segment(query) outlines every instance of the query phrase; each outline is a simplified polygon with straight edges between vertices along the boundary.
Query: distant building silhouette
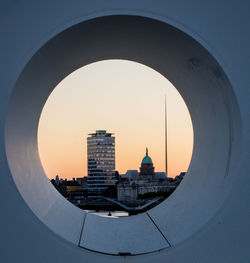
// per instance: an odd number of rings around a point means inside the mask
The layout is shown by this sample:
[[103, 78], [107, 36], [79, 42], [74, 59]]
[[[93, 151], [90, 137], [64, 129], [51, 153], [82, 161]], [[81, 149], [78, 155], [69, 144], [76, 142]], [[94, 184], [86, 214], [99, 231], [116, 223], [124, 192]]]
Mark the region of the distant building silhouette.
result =
[[51, 180], [51, 182], [54, 186], [65, 198], [71, 202], [76, 205], [80, 204], [82, 201], [87, 199], [87, 188], [86, 177], [82, 178], [74, 178], [71, 180], [64, 179], [60, 179], [58, 175], [56, 175], [56, 178]]
[[88, 176], [87, 180], [88, 188], [88, 198], [99, 198], [103, 197], [104, 193], [110, 186], [114, 186], [116, 184], [115, 169], [115, 138], [112, 133], [108, 133], [104, 130], [97, 130], [95, 133], [89, 134], [91, 136], [87, 138], [87, 147], [88, 169]]
[[126, 174], [121, 176], [120, 182], [117, 185], [117, 197], [119, 201], [134, 201], [138, 200], [142, 196], [151, 194], [151, 196], [168, 196], [168, 192], [170, 195], [176, 188], [184, 177], [185, 173], [181, 173], [180, 175], [173, 179], [173, 178], [166, 177], [166, 172], [161, 172], [155, 173], [153, 163], [151, 158], [148, 154], [148, 150], [146, 147], [146, 154], [142, 160], [140, 169], [140, 173], [138, 174], [137, 170], [128, 170]]
[[140, 176], [139, 178], [143, 180], [155, 180], [155, 175], [154, 168], [152, 160], [148, 155], [148, 148], [146, 148], [146, 154], [142, 161], [140, 169]]

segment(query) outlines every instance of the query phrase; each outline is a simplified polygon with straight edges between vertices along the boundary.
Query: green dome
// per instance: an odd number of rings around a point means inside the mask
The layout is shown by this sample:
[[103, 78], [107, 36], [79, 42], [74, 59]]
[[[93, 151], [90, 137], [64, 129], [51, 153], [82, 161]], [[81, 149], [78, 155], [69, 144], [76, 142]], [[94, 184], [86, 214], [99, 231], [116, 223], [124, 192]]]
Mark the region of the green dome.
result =
[[146, 155], [142, 160], [142, 163], [145, 164], [152, 164], [152, 159], [150, 157]]
[[146, 148], [146, 155], [142, 160], [142, 164], [152, 164], [152, 160], [148, 155], [148, 148]]

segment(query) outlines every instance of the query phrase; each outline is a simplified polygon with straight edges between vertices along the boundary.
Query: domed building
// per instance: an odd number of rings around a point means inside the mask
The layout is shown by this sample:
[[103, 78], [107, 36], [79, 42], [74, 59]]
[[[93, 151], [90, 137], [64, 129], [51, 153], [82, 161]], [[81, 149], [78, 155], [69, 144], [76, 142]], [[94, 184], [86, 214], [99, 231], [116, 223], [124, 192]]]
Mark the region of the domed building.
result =
[[152, 160], [148, 155], [148, 148], [146, 148], [146, 154], [145, 156], [142, 160], [140, 169], [139, 180], [148, 180], [150, 181], [155, 180], [155, 175], [154, 168]]
[[[147, 193], [160, 193], [173, 191], [177, 186], [180, 182], [184, 174], [180, 178], [180, 180], [170, 178], [166, 177], [165, 172], [160, 172], [161, 176], [159, 176], [159, 172], [155, 173], [153, 164], [152, 160], [148, 154], [148, 150], [146, 147], [146, 154], [142, 160], [140, 169], [140, 173], [138, 174], [137, 170], [133, 170], [133, 176], [130, 172], [131, 170], [127, 172], [125, 178], [117, 184], [117, 197], [118, 201], [126, 201], [126, 202], [130, 201], [134, 204], [139, 204], [140, 200], [138, 197], [139, 195], [143, 195]], [[132, 176], [128, 176], [129, 173]]]

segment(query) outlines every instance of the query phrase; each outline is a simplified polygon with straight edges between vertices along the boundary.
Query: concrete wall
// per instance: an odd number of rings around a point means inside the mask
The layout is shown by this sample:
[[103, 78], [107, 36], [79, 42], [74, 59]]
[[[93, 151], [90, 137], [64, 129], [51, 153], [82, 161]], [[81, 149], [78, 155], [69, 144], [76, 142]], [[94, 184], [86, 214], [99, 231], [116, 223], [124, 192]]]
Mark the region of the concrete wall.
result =
[[[248, 250], [250, 230], [249, 190], [250, 146], [249, 100], [250, 95], [248, 71], [250, 67], [249, 51], [250, 41], [249, 30], [250, 18], [248, 12], [250, 5], [247, 1], [200, 1], [196, 0], [186, 1], [177, 0], [151, 1], [139, 0], [117, 1], [58, 1], [18, 1], [2, 0], [0, 4], [0, 73], [1, 100], [0, 107], [0, 158], [1, 180], [0, 203], [1, 210], [0, 261], [5, 262], [144, 262], [250, 262]], [[146, 214], [120, 219], [110, 219], [87, 214], [72, 205], [61, 197], [48, 182], [41, 165], [37, 149], [37, 128], [40, 114], [45, 101], [57, 83], [77, 68], [92, 62], [111, 58], [130, 59], [147, 65], [157, 70], [171, 81], [181, 93], [190, 111], [194, 129], [194, 151], [189, 169], [182, 183], [170, 198]], [[130, 253], [134, 256], [122, 256], [118, 254]]]

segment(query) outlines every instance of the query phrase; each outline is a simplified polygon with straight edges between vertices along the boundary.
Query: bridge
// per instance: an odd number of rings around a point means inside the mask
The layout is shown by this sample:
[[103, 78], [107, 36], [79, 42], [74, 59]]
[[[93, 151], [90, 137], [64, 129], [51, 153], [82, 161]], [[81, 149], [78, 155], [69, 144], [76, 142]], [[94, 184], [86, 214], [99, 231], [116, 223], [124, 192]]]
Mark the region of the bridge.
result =
[[111, 202], [119, 206], [131, 215], [133, 215], [147, 211], [150, 208], [154, 206], [159, 203], [160, 200], [162, 200], [162, 197], [157, 197], [153, 199], [144, 204], [144, 205], [133, 207], [128, 206], [124, 204], [123, 203], [113, 199], [109, 198], [105, 198], [106, 200]]

